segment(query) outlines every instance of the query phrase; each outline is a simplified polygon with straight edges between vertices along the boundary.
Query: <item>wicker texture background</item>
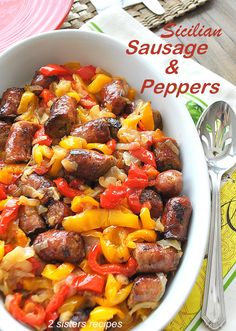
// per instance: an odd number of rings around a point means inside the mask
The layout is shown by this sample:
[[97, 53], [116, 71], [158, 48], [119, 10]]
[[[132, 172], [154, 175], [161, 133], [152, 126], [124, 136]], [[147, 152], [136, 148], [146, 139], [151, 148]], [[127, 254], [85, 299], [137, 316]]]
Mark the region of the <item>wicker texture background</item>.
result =
[[[172, 20], [176, 17], [183, 15], [187, 12], [192, 10], [208, 1], [209, 0], [160, 0], [160, 2], [165, 9], [165, 13], [161, 16], [157, 16], [145, 7], [142, 3], [137, 5], [132, 6], [126, 9], [131, 15], [148, 28], [155, 28], [159, 26]], [[85, 22], [94, 17], [97, 13], [92, 3], [88, 0], [74, 0], [74, 3], [70, 12], [67, 18], [62, 27], [63, 28], [78, 28], [82, 26]]]

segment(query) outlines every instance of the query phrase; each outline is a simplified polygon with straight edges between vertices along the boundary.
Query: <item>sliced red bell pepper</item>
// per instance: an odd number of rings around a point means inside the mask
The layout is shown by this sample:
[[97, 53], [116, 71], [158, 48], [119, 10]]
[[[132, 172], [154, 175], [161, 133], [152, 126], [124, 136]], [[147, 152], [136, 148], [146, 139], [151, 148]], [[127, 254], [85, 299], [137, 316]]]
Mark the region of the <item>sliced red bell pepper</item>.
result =
[[64, 178], [58, 178], [54, 180], [54, 182], [56, 185], [58, 190], [63, 196], [71, 198], [75, 198], [74, 197], [82, 194], [82, 191], [81, 191], [77, 189], [71, 188]]
[[109, 140], [106, 144], [112, 151], [112, 153], [115, 151], [116, 147], [116, 140], [114, 139]]
[[118, 207], [121, 202], [126, 196], [127, 191], [127, 187], [123, 186], [121, 186], [109, 185], [109, 186], [100, 196], [100, 203], [102, 207], [102, 208], [111, 209]]
[[15, 293], [12, 299], [9, 304], [9, 311], [13, 316], [14, 318], [33, 327], [39, 327], [43, 325], [45, 317], [45, 311], [42, 305], [36, 303], [30, 299], [26, 300], [26, 301], [23, 308], [20, 307], [22, 299], [22, 294], [18, 293]]
[[86, 109], [90, 109], [94, 106], [98, 104], [88, 95], [85, 97], [81, 98], [79, 102], [82, 107]]
[[75, 73], [79, 75], [83, 80], [88, 81], [92, 79], [92, 78], [96, 73], [96, 67], [95, 67], [92, 65], [86, 65], [88, 66], [83, 66], [77, 70], [76, 71]]
[[75, 276], [75, 277], [72, 282], [72, 287], [79, 291], [91, 291], [100, 294], [102, 294], [104, 289], [105, 284], [105, 280], [102, 276], [98, 275], [82, 274], [81, 275]]
[[1, 235], [5, 234], [8, 228], [9, 224], [17, 219], [18, 215], [19, 206], [18, 203], [18, 199], [14, 198], [8, 200], [0, 216], [0, 235]]
[[3, 200], [7, 198], [6, 189], [4, 185], [0, 183], [0, 200]]
[[147, 187], [148, 185], [148, 179], [138, 178], [130, 178], [128, 177], [125, 181], [124, 183], [127, 187], [132, 188], [138, 189]]
[[34, 136], [33, 143], [34, 144], [44, 145], [49, 146], [52, 144], [52, 140], [45, 132], [45, 130], [43, 126], [38, 130], [37, 130]]
[[144, 148], [145, 147], [140, 147], [137, 149], [131, 149], [129, 150], [130, 154], [137, 158], [141, 161], [146, 164], [148, 164], [154, 167], [156, 167], [156, 163], [154, 154], [150, 151]]
[[65, 301], [70, 289], [68, 285], [67, 284], [63, 284], [65, 285], [62, 285], [58, 292], [55, 294], [54, 295], [49, 302], [46, 308], [46, 311], [45, 322], [48, 327], [52, 325], [54, 321], [58, 318], [59, 314], [57, 311], [62, 305], [64, 302]]
[[95, 272], [101, 275], [116, 274], [122, 274], [128, 277], [130, 277], [136, 273], [137, 268], [137, 264], [136, 260], [132, 257], [130, 257], [126, 263], [108, 264], [102, 264], [102, 265], [97, 262], [101, 256], [102, 254], [102, 249], [100, 244], [96, 244], [90, 251], [88, 255], [88, 263], [91, 269]]
[[43, 99], [44, 104], [45, 104], [46, 106], [49, 101], [54, 99], [55, 97], [55, 95], [48, 89], [43, 89], [43, 90], [39, 96]]
[[8, 244], [4, 245], [4, 255], [5, 255], [12, 251], [13, 250], [13, 246], [11, 244]]
[[42, 262], [37, 258], [33, 256], [34, 257], [29, 258], [28, 260], [32, 265], [32, 273], [35, 274], [41, 273], [45, 265], [46, 264]]
[[131, 179], [136, 178], [147, 179], [147, 175], [144, 170], [140, 168], [136, 165], [133, 163], [132, 163], [129, 170], [128, 175], [128, 177], [133, 178]]
[[73, 77], [71, 73], [71, 76], [70, 74], [67, 74], [63, 75], [59, 75], [59, 78], [62, 79], [69, 81], [73, 81]]
[[125, 180], [124, 185], [130, 188], [142, 189], [148, 186], [148, 177], [146, 173], [141, 169], [139, 167], [132, 163], [129, 170], [128, 174], [128, 178]]
[[142, 192], [142, 189], [129, 189], [127, 193], [127, 200], [130, 208], [135, 214], [139, 214], [142, 207], [142, 205], [140, 201], [140, 197]]
[[45, 76], [52, 76], [69, 75], [67, 74], [71, 75], [71, 71], [69, 69], [57, 64], [48, 64], [48, 65], [41, 67], [39, 70], [40, 73]]

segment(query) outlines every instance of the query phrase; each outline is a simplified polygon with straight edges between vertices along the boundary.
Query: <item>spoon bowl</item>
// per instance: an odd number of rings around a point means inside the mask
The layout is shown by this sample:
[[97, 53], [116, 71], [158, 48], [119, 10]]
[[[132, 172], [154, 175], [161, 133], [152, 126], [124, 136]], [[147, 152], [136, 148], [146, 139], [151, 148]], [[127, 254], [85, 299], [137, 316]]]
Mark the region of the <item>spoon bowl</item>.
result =
[[234, 140], [233, 137], [233, 132], [236, 132], [236, 117], [233, 110], [226, 102], [222, 101], [217, 101], [207, 108], [207, 109], [202, 115], [197, 124], [197, 129], [199, 133], [202, 143], [207, 161], [210, 168], [214, 168], [214, 171], [218, 171], [223, 173], [230, 169], [235, 163], [236, 153], [236, 135]]
[[212, 185], [212, 194], [211, 217], [208, 258], [203, 304], [201, 316], [206, 325], [213, 330], [217, 330], [225, 324], [226, 320], [223, 285], [222, 268], [221, 243], [221, 221], [220, 198], [220, 190], [221, 178], [224, 173], [232, 168], [236, 162], [236, 129], [236, 117], [234, 112], [230, 106], [224, 101], [219, 101], [214, 103], [205, 110], [197, 124], [197, 128], [204, 150], [207, 162]]

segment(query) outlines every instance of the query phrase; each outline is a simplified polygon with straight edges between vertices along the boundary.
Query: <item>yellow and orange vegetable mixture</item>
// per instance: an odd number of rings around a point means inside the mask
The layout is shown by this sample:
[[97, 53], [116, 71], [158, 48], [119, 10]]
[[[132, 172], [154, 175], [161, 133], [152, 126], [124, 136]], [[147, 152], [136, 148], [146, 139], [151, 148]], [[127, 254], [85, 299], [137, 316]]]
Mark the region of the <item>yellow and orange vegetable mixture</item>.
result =
[[188, 197], [181, 194], [183, 184], [179, 146], [173, 138], [164, 135], [160, 112], [152, 109], [151, 102], [137, 99], [135, 90], [122, 77], [115, 77], [92, 65], [81, 65], [77, 63], [48, 64], [38, 69], [30, 83], [24, 87], [11, 87], [4, 91], [0, 103], [0, 290], [5, 297], [5, 308], [20, 322], [38, 330], [54, 329], [61, 330], [72, 330], [75, 326], [84, 331], [103, 330], [110, 325], [113, 329], [128, 330], [148, 316], [159, 304], [169, 277], [177, 268], [182, 254], [181, 245], [186, 239], [192, 208]]

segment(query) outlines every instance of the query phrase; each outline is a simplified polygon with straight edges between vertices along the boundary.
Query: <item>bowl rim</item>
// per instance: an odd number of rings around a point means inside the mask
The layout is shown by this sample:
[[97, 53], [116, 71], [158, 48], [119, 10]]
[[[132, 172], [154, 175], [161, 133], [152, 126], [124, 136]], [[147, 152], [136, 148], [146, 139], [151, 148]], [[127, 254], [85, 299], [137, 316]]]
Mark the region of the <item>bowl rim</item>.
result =
[[[207, 165], [203, 149], [194, 123], [190, 115], [184, 107], [182, 101], [176, 102], [175, 98], [171, 95], [170, 97], [175, 103], [178, 110], [185, 113], [186, 125], [191, 127], [192, 133], [196, 142], [198, 141], [198, 151], [200, 159], [200, 163], [202, 168], [202, 176], [204, 179], [204, 193], [205, 199], [204, 203], [206, 224], [201, 239], [201, 244], [198, 250], [198, 259], [194, 261], [194, 277], [191, 278], [191, 281], [188, 281], [183, 288], [183, 294], [178, 300], [178, 304], [172, 307], [171, 312], [162, 316], [161, 329], [159, 329], [159, 325], [155, 326], [155, 330], [163, 330], [166, 326], [181, 309], [190, 293], [195, 283], [200, 270], [207, 246], [210, 223], [210, 188]], [[17, 42], [5, 50], [0, 55], [0, 66], [2, 60], [12, 52], [17, 52], [17, 48], [29, 44], [33, 41], [40, 40], [46, 37], [52, 38], [56, 35], [64, 35], [64, 36], [72, 34], [85, 36], [89, 37], [92, 36], [97, 38], [101, 41], [106, 40], [122, 48], [127, 46], [123, 41], [105, 34], [91, 31], [82, 31], [78, 29], [71, 29], [65, 30], [61, 30], [51, 31], [38, 34]], [[144, 329], [153, 329], [155, 321], [155, 314], [161, 307], [162, 303], [166, 301], [165, 296], [159, 307], [153, 311], [149, 317], [144, 321], [140, 323], [131, 330], [136, 331], [140, 331]], [[150, 70], [150, 65], [154, 68], [153, 64], [149, 64], [145, 59], [135, 54], [133, 56], [134, 60], [139, 62], [146, 68]], [[26, 325], [24, 330], [28, 330]], [[163, 77], [163, 81], [165, 81], [165, 77]], [[181, 269], [181, 265], [177, 270]], [[157, 68], [155, 72], [158, 72]]]

